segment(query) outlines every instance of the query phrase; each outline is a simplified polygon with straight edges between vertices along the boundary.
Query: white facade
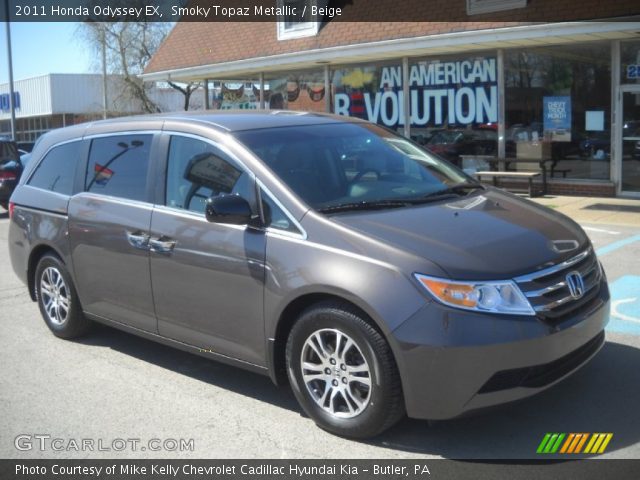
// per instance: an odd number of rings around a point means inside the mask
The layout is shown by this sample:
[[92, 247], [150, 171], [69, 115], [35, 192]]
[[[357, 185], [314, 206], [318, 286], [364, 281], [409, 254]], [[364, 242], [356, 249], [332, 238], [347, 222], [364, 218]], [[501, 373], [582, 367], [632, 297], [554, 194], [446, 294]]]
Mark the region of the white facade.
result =
[[[102, 76], [98, 74], [47, 74], [41, 76], [15, 81], [14, 90], [19, 96], [19, 105], [16, 109], [16, 118], [22, 118], [63, 114], [71, 114], [91, 116], [101, 114], [103, 110]], [[126, 114], [141, 113], [141, 108], [123, 95], [124, 87], [122, 78], [111, 74], [108, 78], [107, 96], [109, 112], [115, 114]], [[184, 110], [184, 96], [179, 92], [171, 88], [154, 88], [149, 91], [150, 98], [157, 103], [163, 112]], [[203, 90], [198, 90], [191, 97], [190, 108], [201, 109], [204, 103]], [[10, 119], [10, 113], [4, 101], [0, 113], [0, 121]], [[0, 84], [0, 96], [9, 94], [9, 84]]]

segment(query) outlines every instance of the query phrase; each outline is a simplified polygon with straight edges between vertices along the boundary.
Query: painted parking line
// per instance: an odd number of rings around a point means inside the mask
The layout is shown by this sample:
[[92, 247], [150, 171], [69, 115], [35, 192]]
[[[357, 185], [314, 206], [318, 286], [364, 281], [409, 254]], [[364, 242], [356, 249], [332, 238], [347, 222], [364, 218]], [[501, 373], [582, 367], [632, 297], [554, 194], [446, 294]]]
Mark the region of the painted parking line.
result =
[[640, 335], [640, 276], [634, 275], [625, 275], [610, 283], [611, 299], [611, 311], [610, 322], [606, 330], [625, 334]]
[[633, 243], [640, 241], [640, 234], [638, 234], [609, 244], [602, 247], [596, 249], [596, 255], [601, 256], [606, 255], [626, 246]]
[[585, 226], [582, 225], [582, 228], [586, 231], [591, 231], [595, 232], [604, 233], [612, 235], [618, 235], [621, 233], [620, 232], [598, 228]]

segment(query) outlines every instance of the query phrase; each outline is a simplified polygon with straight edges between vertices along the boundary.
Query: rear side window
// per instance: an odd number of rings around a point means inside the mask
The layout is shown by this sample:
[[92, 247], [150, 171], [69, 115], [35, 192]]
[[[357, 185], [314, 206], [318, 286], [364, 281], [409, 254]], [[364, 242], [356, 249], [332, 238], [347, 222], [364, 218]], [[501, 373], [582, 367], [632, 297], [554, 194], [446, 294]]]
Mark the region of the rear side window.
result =
[[188, 137], [171, 136], [167, 170], [166, 206], [204, 213], [207, 198], [221, 194], [239, 193], [249, 199], [251, 184], [249, 175], [238, 168], [228, 156], [210, 143]]
[[147, 176], [151, 144], [153, 136], [147, 133], [146, 135], [120, 135], [94, 139], [91, 144], [89, 160], [87, 167], [85, 189], [89, 192], [142, 201], [147, 200]]
[[66, 195], [72, 195], [76, 166], [79, 158], [82, 141], [76, 141], [57, 146], [51, 149], [40, 163], [29, 180], [28, 185], [50, 191]]

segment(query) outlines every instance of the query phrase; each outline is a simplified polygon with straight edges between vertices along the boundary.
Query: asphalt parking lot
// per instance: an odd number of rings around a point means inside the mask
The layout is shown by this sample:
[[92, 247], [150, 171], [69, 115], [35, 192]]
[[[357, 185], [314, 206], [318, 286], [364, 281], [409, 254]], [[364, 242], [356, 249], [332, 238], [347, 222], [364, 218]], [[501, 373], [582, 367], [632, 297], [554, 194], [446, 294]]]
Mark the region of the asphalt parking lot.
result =
[[[0, 217], [0, 458], [156, 458], [160, 457], [229, 458], [536, 458], [536, 448], [546, 432], [613, 432], [613, 437], [603, 458], [640, 458], [640, 264], [640, 229], [602, 224], [584, 224], [605, 267], [612, 290], [612, 314], [606, 346], [594, 360], [570, 378], [536, 397], [474, 417], [434, 423], [406, 419], [382, 436], [369, 442], [348, 441], [325, 433], [302, 416], [289, 389], [275, 387], [269, 379], [176, 350], [105, 327], [97, 328], [90, 336], [79, 341], [61, 341], [49, 333], [26, 289], [13, 274], [7, 252], [8, 219], [5, 212]], [[69, 439], [103, 439], [103, 446], [113, 446], [113, 439], [141, 439], [137, 450], [77, 451], [73, 448], [60, 451], [34, 448], [20, 452], [15, 446], [16, 436], [38, 434], [64, 439], [67, 447]], [[193, 451], [154, 451], [144, 447], [150, 439], [193, 439]]]

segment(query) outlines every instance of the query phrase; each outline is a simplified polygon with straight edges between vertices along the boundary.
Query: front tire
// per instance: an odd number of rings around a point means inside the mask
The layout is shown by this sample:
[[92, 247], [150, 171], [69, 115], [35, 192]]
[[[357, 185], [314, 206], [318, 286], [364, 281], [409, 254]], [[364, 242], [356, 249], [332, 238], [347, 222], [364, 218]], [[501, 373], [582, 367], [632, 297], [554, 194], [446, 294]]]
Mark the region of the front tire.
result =
[[404, 414], [404, 404], [398, 371], [390, 348], [383, 336], [373, 327], [365, 316], [350, 305], [337, 302], [323, 302], [304, 311], [290, 333], [286, 351], [287, 371], [294, 394], [304, 410], [320, 428], [341, 436], [352, 438], [365, 438], [377, 435], [397, 423]]
[[91, 326], [91, 322], [85, 318], [82, 312], [76, 291], [70, 276], [63, 262], [56, 256], [52, 254], [46, 254], [39, 260], [35, 274], [35, 285], [37, 302], [42, 316], [45, 322], [54, 335], [67, 339], [78, 337], [87, 333]]

